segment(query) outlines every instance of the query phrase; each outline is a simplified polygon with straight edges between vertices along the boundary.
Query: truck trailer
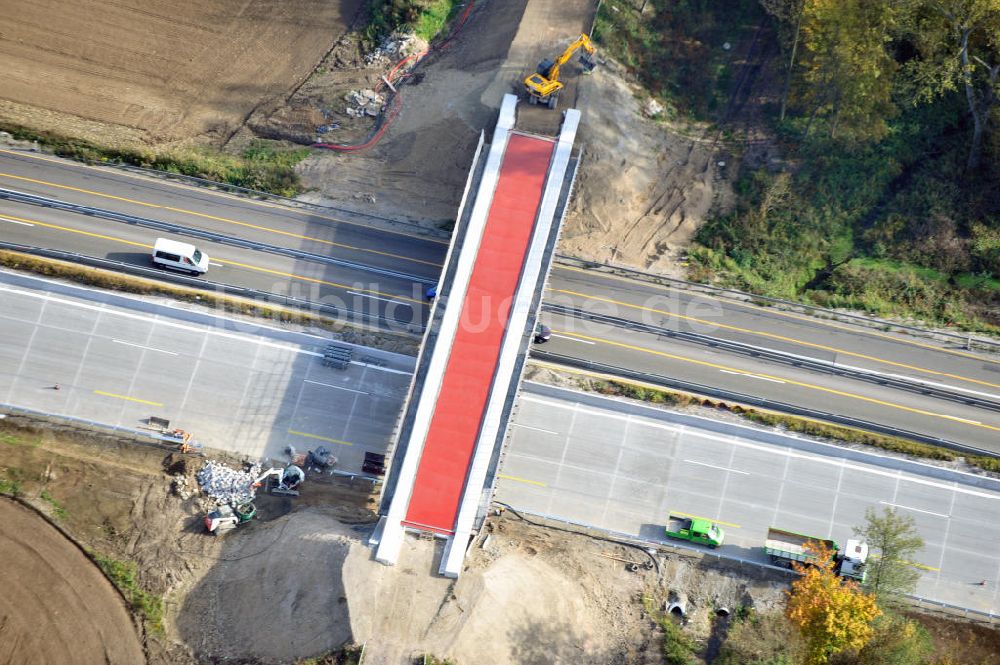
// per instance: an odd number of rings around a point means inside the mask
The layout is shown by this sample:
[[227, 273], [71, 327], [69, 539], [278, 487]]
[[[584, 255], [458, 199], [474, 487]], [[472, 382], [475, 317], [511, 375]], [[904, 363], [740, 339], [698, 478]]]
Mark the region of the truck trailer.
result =
[[795, 561], [806, 565], [816, 563], [816, 556], [805, 547], [808, 542], [817, 542], [826, 545], [833, 555], [836, 566], [835, 570], [843, 577], [853, 579], [863, 583], [866, 576], [866, 563], [869, 549], [867, 543], [854, 539], [847, 540], [847, 547], [843, 551], [835, 541], [770, 527], [768, 531], [764, 547], [764, 551], [769, 557], [772, 564], [790, 568]]

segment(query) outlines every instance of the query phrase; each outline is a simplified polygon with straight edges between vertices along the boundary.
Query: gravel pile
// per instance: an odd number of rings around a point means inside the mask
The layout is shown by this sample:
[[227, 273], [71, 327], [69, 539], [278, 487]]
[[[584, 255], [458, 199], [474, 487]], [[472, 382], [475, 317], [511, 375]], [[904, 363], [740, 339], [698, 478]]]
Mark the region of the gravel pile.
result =
[[221, 504], [229, 503], [234, 504], [244, 503], [253, 499], [255, 491], [252, 485], [261, 472], [260, 464], [254, 464], [245, 471], [233, 469], [219, 462], [209, 461], [197, 474], [199, 484], [204, 492]]

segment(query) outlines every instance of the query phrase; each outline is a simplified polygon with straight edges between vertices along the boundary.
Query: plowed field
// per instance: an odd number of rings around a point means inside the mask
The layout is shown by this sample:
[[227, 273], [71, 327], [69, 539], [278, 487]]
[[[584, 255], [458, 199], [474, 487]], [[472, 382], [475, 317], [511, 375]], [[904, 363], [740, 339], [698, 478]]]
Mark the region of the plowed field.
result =
[[[308, 75], [352, 21], [362, 0], [208, 0], [192, 4], [161, 0], [0, 0], [0, 69], [3, 73], [0, 100], [0, 117], [66, 128], [66, 116], [82, 119], [80, 130], [90, 121], [120, 127], [122, 136], [154, 143], [206, 135], [225, 140], [259, 104], [289, 95]], [[31, 109], [37, 109], [37, 118], [32, 118]]]

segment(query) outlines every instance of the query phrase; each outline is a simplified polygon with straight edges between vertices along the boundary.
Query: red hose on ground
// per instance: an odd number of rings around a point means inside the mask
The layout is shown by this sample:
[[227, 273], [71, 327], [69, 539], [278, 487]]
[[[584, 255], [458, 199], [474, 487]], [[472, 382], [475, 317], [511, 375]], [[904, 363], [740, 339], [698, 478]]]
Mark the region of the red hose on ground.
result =
[[[390, 97], [382, 119], [375, 130], [364, 143], [353, 145], [346, 145], [323, 143], [314, 143], [311, 147], [331, 150], [341, 152], [352, 152], [366, 149], [377, 143], [401, 110], [401, 92], [397, 89]], [[406, 65], [412, 61], [414, 69], [424, 57], [432, 52], [445, 50], [451, 42], [463, 28], [474, 6], [474, 0], [468, 0], [465, 8], [449, 34], [440, 44], [419, 53], [407, 56], [394, 65], [385, 78], [390, 83], [403, 80], [412, 74], [412, 69], [408, 72], [397, 76], [398, 72]], [[385, 85], [379, 84], [375, 89], [381, 89]]]

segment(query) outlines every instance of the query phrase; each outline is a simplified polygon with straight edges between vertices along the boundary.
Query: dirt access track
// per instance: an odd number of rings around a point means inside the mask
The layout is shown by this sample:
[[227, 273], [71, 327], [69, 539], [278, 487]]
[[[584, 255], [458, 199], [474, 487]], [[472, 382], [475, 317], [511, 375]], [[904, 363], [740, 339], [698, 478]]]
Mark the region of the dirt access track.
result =
[[77, 546], [32, 509], [11, 499], [0, 497], [0, 562], [0, 589], [0, 662], [10, 665], [24, 663], [101, 663], [131, 665], [145, 662], [143, 650], [124, 600], [98, 569]]
[[148, 145], [199, 137], [223, 140], [236, 130], [258, 105], [289, 95], [308, 75], [354, 19], [363, 0], [299, 0], [295, 2], [243, 0], [178, 3], [167, 0], [5, 0], [0, 38], [0, 66], [5, 76], [0, 92], [0, 119], [36, 128], [53, 130], [113, 145], [142, 143]]

